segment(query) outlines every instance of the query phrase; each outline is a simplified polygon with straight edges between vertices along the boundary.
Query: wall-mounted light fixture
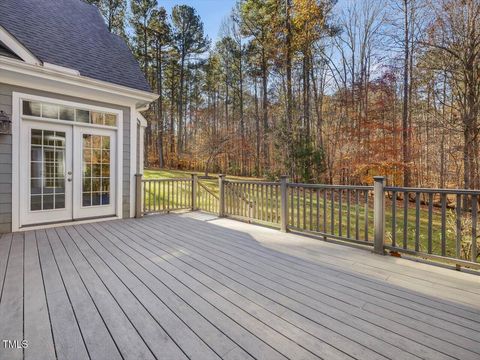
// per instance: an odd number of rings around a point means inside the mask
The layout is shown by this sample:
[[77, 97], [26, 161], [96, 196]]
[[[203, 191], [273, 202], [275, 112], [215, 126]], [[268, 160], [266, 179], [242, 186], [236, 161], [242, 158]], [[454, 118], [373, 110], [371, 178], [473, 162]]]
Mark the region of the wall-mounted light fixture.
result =
[[0, 134], [11, 134], [11, 121], [8, 115], [2, 110], [0, 110]]

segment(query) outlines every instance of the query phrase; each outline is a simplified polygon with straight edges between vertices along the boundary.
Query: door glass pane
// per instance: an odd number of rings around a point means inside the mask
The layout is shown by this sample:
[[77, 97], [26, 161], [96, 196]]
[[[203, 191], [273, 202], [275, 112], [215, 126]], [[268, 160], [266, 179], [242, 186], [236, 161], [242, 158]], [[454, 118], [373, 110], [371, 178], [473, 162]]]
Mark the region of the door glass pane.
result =
[[102, 113], [96, 112], [92, 112], [91, 115], [92, 123], [98, 125], [104, 125], [104, 114]]
[[93, 206], [110, 205], [110, 138], [107, 136], [83, 134], [82, 167], [83, 171], [82, 176], [82, 203], [84, 207]]
[[31, 155], [30, 162], [30, 211], [36, 211], [58, 209], [65, 209], [65, 132], [31, 129], [31, 147], [30, 151]]
[[46, 103], [42, 104], [42, 117], [54, 119], [58, 119], [58, 115], [59, 109], [58, 105], [48, 104], [44, 104]]
[[76, 111], [76, 121], [79, 122], [86, 123], [90, 123], [90, 112], [86, 110], [82, 110], [78, 109]]
[[117, 115], [100, 111], [92, 111], [80, 108], [64, 105], [23, 100], [22, 113], [25, 116], [31, 116], [40, 117], [52, 120], [72, 121], [82, 123], [106, 126], [113, 127], [117, 127]]
[[59, 113], [60, 120], [74, 121], [74, 108], [69, 107], [65, 106], [60, 106], [60, 115]]
[[41, 113], [41, 104], [37, 102], [27, 101], [23, 101], [23, 113], [24, 115], [35, 116], [40, 117]]

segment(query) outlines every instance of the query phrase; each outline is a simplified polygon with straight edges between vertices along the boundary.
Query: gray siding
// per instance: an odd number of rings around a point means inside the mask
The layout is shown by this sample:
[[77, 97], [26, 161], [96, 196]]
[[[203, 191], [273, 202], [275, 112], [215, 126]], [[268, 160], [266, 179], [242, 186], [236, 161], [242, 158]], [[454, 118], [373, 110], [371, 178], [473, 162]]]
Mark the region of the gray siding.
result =
[[[11, 231], [11, 217], [12, 198], [11, 194], [12, 172], [12, 161], [11, 157], [12, 147], [11, 149], [12, 139], [11, 135], [0, 135], [0, 233]], [[0, 110], [4, 111], [11, 119], [12, 113], [12, 106], [11, 91], [1, 84], [0, 85]]]
[[[131, 117], [130, 108], [101, 102], [93, 101], [42, 91], [0, 83], [0, 110], [5, 111], [11, 118], [12, 110], [12, 92], [20, 92], [35, 95], [55, 98], [68, 101], [83, 103], [88, 105], [101, 106], [121, 110], [123, 113], [123, 181], [122, 187], [123, 201], [123, 217], [129, 217], [130, 213], [130, 145], [131, 141], [130, 134], [130, 123]], [[0, 135], [0, 233], [11, 231], [11, 221], [12, 217], [11, 210], [12, 200], [11, 193], [12, 171], [12, 149], [11, 147], [12, 139], [11, 135]]]

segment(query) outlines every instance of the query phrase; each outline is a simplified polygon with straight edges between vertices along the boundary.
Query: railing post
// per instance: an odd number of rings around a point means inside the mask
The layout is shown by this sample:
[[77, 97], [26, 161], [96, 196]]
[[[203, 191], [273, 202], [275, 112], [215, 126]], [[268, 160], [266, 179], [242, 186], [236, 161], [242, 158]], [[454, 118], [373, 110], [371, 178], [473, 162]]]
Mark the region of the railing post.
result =
[[378, 254], [384, 255], [384, 248], [385, 226], [385, 196], [384, 192], [385, 182], [385, 177], [381, 176], [375, 176], [374, 179], [374, 252]]
[[192, 190], [191, 197], [192, 195], [191, 202], [191, 209], [192, 211], [196, 211], [197, 209], [196, 203], [197, 195], [197, 183], [198, 179], [196, 174], [191, 174], [192, 182]]
[[281, 231], [283, 232], [287, 232], [288, 230], [288, 176], [283, 174], [280, 178], [280, 182], [281, 202]]
[[142, 174], [135, 174], [135, 218], [139, 218], [143, 216], [142, 207]]
[[224, 182], [225, 178], [225, 175], [221, 174], [219, 176], [219, 217], [224, 217], [225, 215], [225, 186]]

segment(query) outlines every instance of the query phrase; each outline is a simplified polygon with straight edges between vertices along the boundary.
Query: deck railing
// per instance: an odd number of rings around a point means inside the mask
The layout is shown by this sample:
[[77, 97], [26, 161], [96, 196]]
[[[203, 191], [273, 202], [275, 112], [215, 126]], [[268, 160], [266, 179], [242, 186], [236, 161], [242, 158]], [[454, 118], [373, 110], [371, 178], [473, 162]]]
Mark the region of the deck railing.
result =
[[179, 210], [192, 209], [192, 191], [193, 187], [191, 178], [178, 178], [170, 179], [150, 179], [141, 181], [142, 191], [142, 211], [144, 214], [153, 213], [175, 211]]
[[432, 258], [450, 258], [478, 263], [478, 247], [480, 240], [478, 208], [480, 196], [480, 190], [458, 190], [414, 188], [384, 187], [386, 205], [387, 221], [385, 232], [386, 242], [384, 247], [390, 250], [415, 254], [419, 253]]
[[201, 210], [209, 213], [218, 214], [219, 210], [219, 199], [218, 195], [199, 179], [194, 175], [194, 181], [196, 185], [195, 188], [196, 195], [195, 196], [195, 204], [194, 206], [195, 210]]
[[289, 215], [288, 228], [293, 230], [311, 232], [330, 238], [355, 242], [369, 245], [373, 245], [373, 217], [371, 213], [373, 209], [372, 199], [373, 187], [365, 186], [342, 186], [289, 183], [288, 188]]
[[236, 181], [225, 180], [225, 216], [240, 218], [253, 222], [257, 222], [277, 225], [280, 224], [280, 184], [275, 182]]
[[165, 212], [177, 210], [200, 210], [226, 217], [272, 226], [284, 231], [305, 232], [335, 241], [345, 241], [368, 246], [381, 255], [390, 250], [392, 255], [407, 254], [454, 263], [458, 266], [480, 267], [478, 246], [480, 242], [479, 219], [479, 208], [480, 190], [456, 190], [417, 188], [386, 187], [384, 177], [375, 177], [374, 186], [349, 186], [289, 183], [287, 177], [283, 177], [277, 182], [227, 180], [222, 174], [219, 178], [218, 184], [204, 181], [193, 174], [191, 178], [142, 180], [141, 176], [137, 176], [137, 199], [141, 199], [140, 206], [137, 202], [137, 216], [154, 212]]

